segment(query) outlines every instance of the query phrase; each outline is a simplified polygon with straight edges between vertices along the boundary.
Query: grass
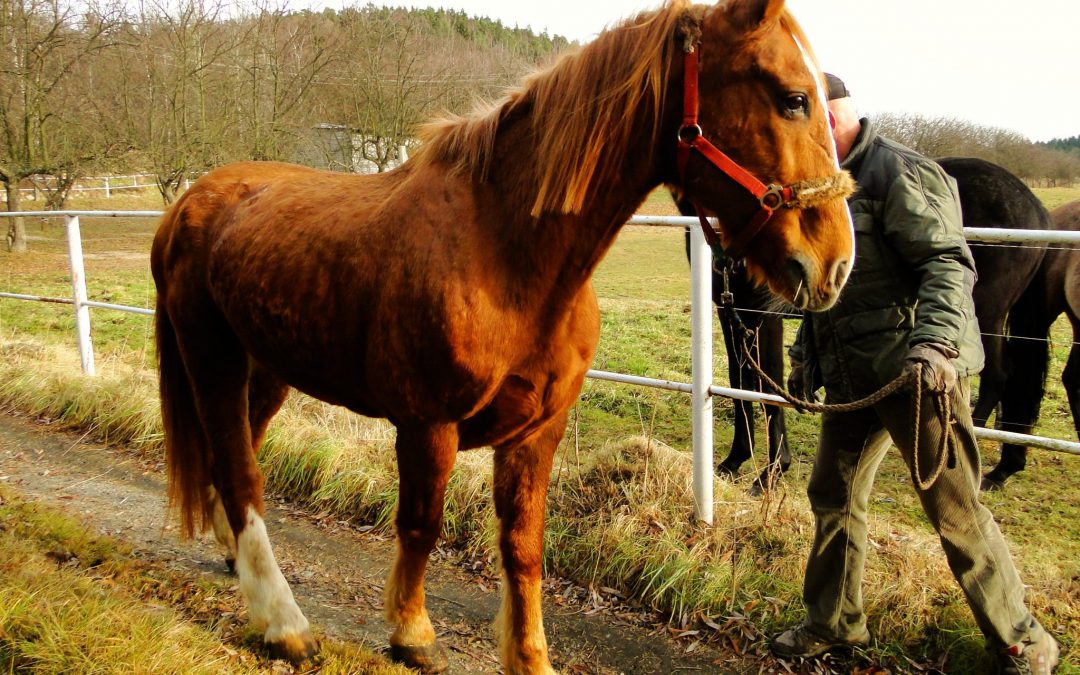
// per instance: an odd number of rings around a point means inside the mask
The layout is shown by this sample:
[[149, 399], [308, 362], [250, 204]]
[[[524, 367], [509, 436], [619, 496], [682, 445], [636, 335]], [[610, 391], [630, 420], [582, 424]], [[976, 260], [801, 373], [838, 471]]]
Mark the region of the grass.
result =
[[[558, 455], [550, 494], [545, 565], [547, 570], [587, 584], [617, 588], [644, 605], [666, 612], [677, 625], [736, 622], [738, 630], [722, 633], [738, 649], [763, 649], [763, 635], [801, 619], [800, 587], [812, 522], [804, 493], [817, 432], [816, 417], [791, 414], [788, 426], [796, 462], [783, 486], [764, 501], [747, 497], [746, 482], [715, 482], [716, 527], [695, 526], [691, 518], [688, 399], [682, 395], [588, 380]], [[100, 378], [82, 378], [71, 349], [70, 308], [0, 301], [0, 403], [154, 453], [161, 452], [147, 317], [94, 311], [94, 326]], [[902, 462], [893, 452], [881, 466], [871, 509], [872, 550], [867, 567], [865, 595], [877, 643], [869, 659], [899, 672], [946, 658], [948, 672], [979, 672], [985, 665], [980, 636], [920, 508]], [[273, 424], [260, 460], [273, 490], [378, 527], [389, 527], [396, 497], [392, 426], [294, 395]], [[602, 337], [594, 368], [689, 381], [689, 289], [681, 230], [630, 227], [622, 235], [594, 277], [602, 312]], [[1034, 450], [1028, 468], [1003, 491], [983, 498], [1001, 524], [1029, 589], [1029, 604], [1049, 628], [1063, 639], [1067, 661], [1076, 662], [1080, 643], [1080, 493], [1060, 488], [1080, 481], [1079, 459]], [[494, 529], [490, 498], [490, 452], [462, 454], [448, 492], [445, 538], [466, 555], [491, 556]], [[61, 290], [66, 282], [62, 242], [45, 236], [30, 243], [33, 251], [0, 267], [0, 289], [41, 293], [43, 281]], [[92, 297], [113, 297], [112, 302], [148, 306], [151, 292], [145, 258], [113, 256], [87, 272]], [[1071, 338], [1063, 322], [1054, 328], [1050, 386], [1036, 433], [1062, 438], [1074, 437], [1065, 397], [1058, 380]], [[132, 250], [147, 246], [153, 222], [83, 221], [87, 251]], [[717, 402], [717, 452], [732, 438], [730, 406]], [[642, 210], [672, 213], [665, 196], [657, 194]], [[717, 350], [717, 380], [725, 380], [722, 350]], [[983, 445], [987, 463], [996, 460], [996, 447]]]
[[1033, 188], [1033, 192], [1035, 193], [1048, 209], [1052, 210], [1063, 204], [1080, 199], [1080, 186], [1072, 186], [1068, 187], [1044, 188]]
[[[129, 546], [112, 539], [94, 535], [82, 524], [54, 510], [15, 498], [8, 489], [0, 487], [0, 671], [26, 673], [226, 673], [230, 674], [283, 673], [295, 671], [262, 655], [257, 641], [236, 618], [242, 611], [235, 593], [209, 580], [177, 573], [136, 558]], [[393, 675], [411, 672], [390, 664], [374, 653], [346, 644], [324, 640], [319, 672]]]

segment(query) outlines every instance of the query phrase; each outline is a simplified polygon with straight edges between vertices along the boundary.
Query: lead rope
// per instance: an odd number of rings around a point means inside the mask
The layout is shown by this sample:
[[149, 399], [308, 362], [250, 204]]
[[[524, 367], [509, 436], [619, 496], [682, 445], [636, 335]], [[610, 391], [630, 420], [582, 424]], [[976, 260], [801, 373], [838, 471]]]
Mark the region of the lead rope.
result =
[[720, 301], [721, 308], [737, 335], [732, 335], [740, 346], [744, 357], [759, 377], [777, 394], [801, 411], [817, 413], [834, 412], [850, 412], [870, 407], [909, 384], [915, 386], [912, 405], [913, 445], [912, 478], [918, 489], [925, 492], [933, 486], [946, 467], [953, 468], [955, 464], [955, 439], [952, 427], [951, 404], [948, 392], [934, 394], [933, 402], [942, 431], [941, 444], [938, 449], [936, 465], [930, 476], [923, 480], [919, 464], [919, 436], [923, 385], [921, 375], [923, 365], [917, 362], [911, 371], [903, 373], [870, 395], [851, 402], [836, 404], [826, 404], [801, 399], [789, 393], [766, 374], [747, 346], [754, 338], [754, 332], [745, 326], [735, 307], [729, 279], [730, 263], [730, 258], [722, 268], [723, 288]]

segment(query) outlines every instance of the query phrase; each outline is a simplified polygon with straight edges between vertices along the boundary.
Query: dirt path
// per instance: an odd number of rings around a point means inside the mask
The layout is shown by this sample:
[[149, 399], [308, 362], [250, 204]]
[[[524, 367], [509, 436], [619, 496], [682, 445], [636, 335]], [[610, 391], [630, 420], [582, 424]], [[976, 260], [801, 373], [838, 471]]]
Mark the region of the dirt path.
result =
[[[130, 542], [140, 554], [156, 562], [207, 576], [229, 589], [236, 581], [226, 575], [222, 554], [210, 538], [183, 542], [165, 521], [163, 471], [129, 451], [83, 442], [78, 436], [57, 432], [42, 424], [0, 413], [0, 481], [25, 497], [63, 509], [106, 534]], [[382, 584], [392, 557], [393, 540], [275, 500], [268, 507], [266, 519], [275, 552], [303, 610], [319, 632], [382, 650], [389, 632], [381, 614]], [[545, 622], [554, 665], [563, 673], [659, 673], [688, 672], [721, 673], [758, 671], [762, 663], [722, 652], [693, 635], [677, 640], [638, 609], [611, 607], [603, 599], [586, 604], [570, 598], [577, 589], [559, 580], [545, 581]], [[451, 673], [499, 673], [491, 624], [498, 607], [498, 586], [489, 579], [464, 571], [447, 556], [434, 556], [428, 572], [428, 605], [440, 637], [450, 649]]]

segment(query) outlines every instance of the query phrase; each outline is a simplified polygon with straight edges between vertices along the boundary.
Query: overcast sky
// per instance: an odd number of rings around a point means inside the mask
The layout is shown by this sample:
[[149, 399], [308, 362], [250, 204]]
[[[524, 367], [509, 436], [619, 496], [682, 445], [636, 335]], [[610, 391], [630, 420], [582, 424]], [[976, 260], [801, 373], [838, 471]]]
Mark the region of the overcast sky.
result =
[[[843, 77], [862, 112], [908, 112], [931, 116], [941, 115], [1016, 131], [1035, 141], [1080, 135], [1080, 0], [787, 0], [790, 8], [807, 32], [824, 69]], [[446, 7], [500, 20], [506, 25], [532, 28], [585, 42], [610, 23], [661, 3], [655, 0], [378, 0], [375, 4]], [[315, 7], [354, 4], [349, 0], [292, 0]]]

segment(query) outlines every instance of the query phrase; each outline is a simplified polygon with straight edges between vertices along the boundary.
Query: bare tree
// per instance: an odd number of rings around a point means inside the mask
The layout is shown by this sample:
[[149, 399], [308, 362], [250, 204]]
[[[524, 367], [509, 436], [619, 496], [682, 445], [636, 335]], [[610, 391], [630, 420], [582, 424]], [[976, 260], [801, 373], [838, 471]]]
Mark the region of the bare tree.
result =
[[[113, 34], [119, 12], [103, 5], [76, 4], [67, 0], [0, 0], [0, 160], [0, 181], [4, 185], [9, 212], [21, 210], [19, 184], [25, 179], [36, 174], [64, 175], [78, 172], [78, 167], [95, 155], [95, 150], [83, 142], [72, 142], [76, 127], [82, 127], [72, 107], [64, 105], [64, 86], [70, 83], [81, 64], [95, 53], [113, 44]], [[11, 218], [6, 238], [8, 251], [25, 251], [27, 246], [25, 228], [21, 218]]]
[[109, 70], [116, 75], [110, 84], [113, 112], [110, 134], [138, 151], [153, 174], [165, 203], [171, 203], [186, 179], [231, 157], [230, 148], [235, 145], [239, 96], [228, 66], [244, 36], [235, 23], [227, 20], [225, 0], [181, 0], [173, 7], [165, 0], [150, 0], [139, 7], [138, 21], [126, 26], [125, 45], [115, 56]]
[[340, 16], [343, 45], [341, 67], [330, 87], [336, 92], [326, 107], [329, 122], [341, 125], [357, 157], [375, 165], [378, 171], [384, 171], [396, 157], [400, 147], [410, 141], [418, 124], [431, 116], [460, 84], [452, 76], [444, 54], [437, 54], [423, 22], [404, 10], [388, 10], [369, 6], [362, 10], [345, 10]]
[[311, 114], [310, 98], [319, 78], [332, 63], [338, 44], [338, 34], [332, 21], [323, 15], [308, 12], [291, 13], [281, 8], [261, 6], [257, 14], [244, 19], [246, 39], [237, 52], [236, 66], [237, 88], [243, 94], [235, 101], [239, 107], [237, 117], [244, 156], [254, 159], [277, 160], [290, 158], [290, 147], [299, 135], [296, 130], [310, 127], [318, 121]]

